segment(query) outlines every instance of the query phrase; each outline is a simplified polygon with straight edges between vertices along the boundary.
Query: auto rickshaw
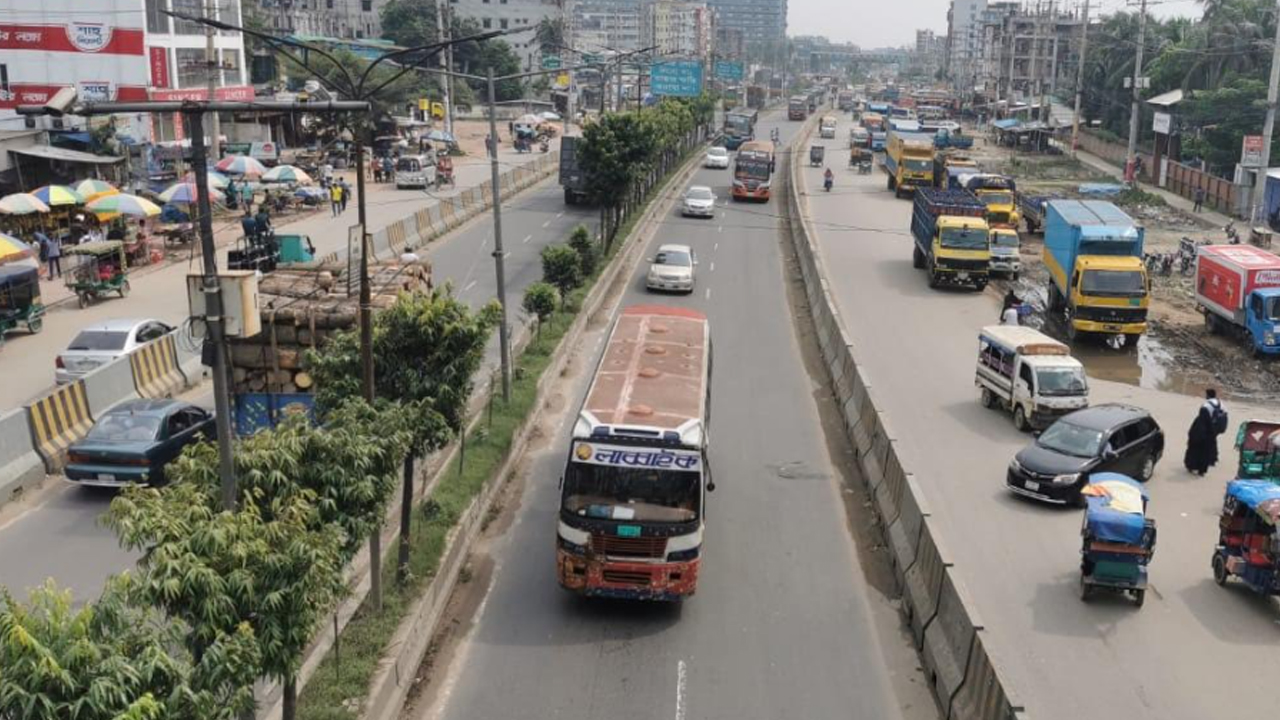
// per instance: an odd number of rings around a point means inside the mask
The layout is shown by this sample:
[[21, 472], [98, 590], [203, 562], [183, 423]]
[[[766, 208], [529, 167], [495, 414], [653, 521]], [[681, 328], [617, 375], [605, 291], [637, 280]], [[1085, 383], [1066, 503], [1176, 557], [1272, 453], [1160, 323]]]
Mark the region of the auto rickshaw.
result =
[[40, 332], [45, 309], [42, 305], [39, 284], [39, 268], [31, 265], [0, 266], [0, 345], [4, 345], [4, 336], [22, 324], [31, 335]]
[[825, 146], [819, 145], [810, 146], [809, 158], [810, 166], [813, 167], [821, 167], [824, 162]]
[[865, 147], [853, 147], [850, 152], [849, 167], [857, 170], [859, 174], [870, 174], [873, 163], [873, 153]]
[[90, 301], [110, 292], [117, 292], [122, 299], [129, 293], [128, 268], [124, 243], [117, 240], [106, 240], [86, 243], [63, 249], [63, 257], [71, 259], [72, 266], [66, 274], [66, 287], [76, 294], [81, 308], [86, 307]]
[[315, 248], [309, 236], [300, 234], [276, 234], [275, 239], [279, 249], [279, 262], [282, 265], [312, 262], [315, 255]]
[[1082, 538], [1080, 594], [1083, 601], [1088, 601], [1096, 589], [1105, 589], [1131, 595], [1136, 606], [1140, 608], [1144, 604], [1149, 562], [1153, 556], [1156, 537], [1155, 521], [1145, 515], [1149, 498], [1146, 489], [1135, 480], [1119, 473], [1096, 473], [1080, 493], [1087, 502], [1081, 533]]
[[1211, 566], [1214, 580], [1221, 587], [1234, 575], [1257, 593], [1265, 595], [1280, 595], [1280, 537], [1277, 533], [1277, 525], [1280, 521], [1280, 486], [1266, 480], [1239, 479], [1228, 481], [1219, 522], [1219, 539], [1211, 560]]
[[1239, 459], [1237, 473], [1237, 478], [1263, 480], [1280, 484], [1280, 421], [1248, 420], [1240, 424], [1235, 444]]

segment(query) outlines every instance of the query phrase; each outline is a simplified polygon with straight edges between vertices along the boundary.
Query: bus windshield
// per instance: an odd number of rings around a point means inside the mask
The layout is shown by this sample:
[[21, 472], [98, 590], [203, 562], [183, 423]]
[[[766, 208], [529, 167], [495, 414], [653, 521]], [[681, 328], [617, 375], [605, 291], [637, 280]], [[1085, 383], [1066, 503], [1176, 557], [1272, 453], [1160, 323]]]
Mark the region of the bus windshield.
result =
[[747, 159], [739, 158], [736, 164], [735, 177], [744, 177], [752, 179], [765, 180], [769, 179], [770, 175], [770, 164], [768, 160], [751, 158]]
[[982, 250], [988, 248], [989, 238], [986, 230], [978, 228], [944, 228], [941, 232], [940, 238], [942, 247], [951, 249], [974, 250]]
[[700, 473], [691, 471], [626, 468], [571, 462], [567, 469], [564, 485], [562, 508], [569, 513], [586, 518], [678, 523], [695, 521], [700, 517], [701, 490]]

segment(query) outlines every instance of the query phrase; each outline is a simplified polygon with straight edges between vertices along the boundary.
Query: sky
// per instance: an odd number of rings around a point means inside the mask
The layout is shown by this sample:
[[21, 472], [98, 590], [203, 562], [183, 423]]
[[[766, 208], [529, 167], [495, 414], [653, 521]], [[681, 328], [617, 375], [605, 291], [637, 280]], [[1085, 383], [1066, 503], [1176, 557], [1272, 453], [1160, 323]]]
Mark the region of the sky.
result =
[[[824, 35], [832, 40], [853, 42], [866, 48], [891, 47], [913, 44], [916, 29], [929, 29], [945, 34], [948, 0], [789, 0], [789, 35]], [[1151, 12], [1159, 17], [1186, 16], [1198, 17], [1201, 11], [1196, 0], [1151, 0]], [[1108, 13], [1125, 7], [1125, 0], [1091, 0], [1091, 14]], [[1061, 0], [1074, 4], [1078, 0]]]

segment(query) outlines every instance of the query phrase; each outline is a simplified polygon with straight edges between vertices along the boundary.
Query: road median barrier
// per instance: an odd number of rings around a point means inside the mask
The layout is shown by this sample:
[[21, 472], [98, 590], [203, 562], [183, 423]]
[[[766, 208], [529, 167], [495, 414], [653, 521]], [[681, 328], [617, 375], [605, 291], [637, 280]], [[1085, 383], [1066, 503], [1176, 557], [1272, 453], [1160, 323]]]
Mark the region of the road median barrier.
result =
[[964, 681], [975, 635], [984, 625], [956, 574], [948, 570], [942, 579], [935, 615], [925, 630], [922, 650], [931, 685], [941, 707], [949, 708]]
[[922, 524], [916, 560], [905, 574], [903, 604], [917, 649], [922, 647], [925, 629], [936, 613], [943, 578], [951, 562], [943, 554], [930, 519], [926, 519]]
[[874, 497], [881, 523], [888, 528], [897, 518], [900, 512], [902, 497], [906, 489], [906, 474], [899, 459], [896, 447], [896, 441], [890, 440], [885, 459], [883, 481], [877, 489]]
[[119, 358], [92, 371], [82, 378], [85, 388], [90, 413], [95, 417], [100, 417], [108, 410], [121, 402], [140, 397], [134, 379], [134, 373], [130, 358]]
[[139, 348], [129, 355], [134, 384], [138, 395], [144, 398], [171, 397], [185, 388], [187, 380], [180, 369], [174, 334], [170, 333]]
[[57, 474], [65, 464], [67, 448], [84, 437], [92, 426], [93, 420], [89, 407], [85, 385], [80, 379], [58, 387], [48, 394], [26, 406], [25, 410], [29, 421], [30, 438], [48, 473]]
[[22, 409], [16, 409], [0, 414], [0, 506], [16, 498], [27, 489], [37, 484], [44, 478], [46, 470], [44, 463], [34, 446], [27, 413]]
[[1030, 720], [1025, 705], [1004, 686], [999, 677], [989, 648], [985, 629], [979, 629], [974, 635], [963, 684], [953, 698], [945, 716], [950, 720]]
[[916, 561], [922, 528], [930, 512], [925, 502], [922, 490], [913, 475], [906, 473], [904, 481], [905, 487], [900, 499], [900, 505], [897, 518], [888, 525], [888, 541], [891, 551], [889, 555], [895, 576], [900, 586], [905, 582], [905, 574]]

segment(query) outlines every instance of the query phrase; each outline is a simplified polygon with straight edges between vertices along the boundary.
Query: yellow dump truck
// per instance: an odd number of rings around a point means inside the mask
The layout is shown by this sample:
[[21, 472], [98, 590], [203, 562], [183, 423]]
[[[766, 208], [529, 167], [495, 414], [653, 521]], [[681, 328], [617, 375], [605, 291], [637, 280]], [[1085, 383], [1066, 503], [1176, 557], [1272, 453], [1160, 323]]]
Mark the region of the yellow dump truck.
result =
[[928, 134], [890, 131], [883, 166], [888, 174], [887, 188], [894, 191], [897, 196], [910, 195], [916, 188], [933, 186], [934, 156], [935, 150], [932, 137]]

